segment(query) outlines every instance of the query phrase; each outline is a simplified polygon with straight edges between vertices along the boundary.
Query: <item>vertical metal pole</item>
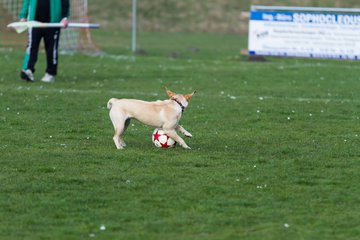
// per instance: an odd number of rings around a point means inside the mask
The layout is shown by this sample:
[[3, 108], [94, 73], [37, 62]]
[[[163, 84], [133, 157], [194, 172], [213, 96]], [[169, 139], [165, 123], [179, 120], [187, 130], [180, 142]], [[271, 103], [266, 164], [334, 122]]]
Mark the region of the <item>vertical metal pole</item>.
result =
[[136, 27], [137, 29], [136, 24], [136, 7], [137, 9], [136, 4], [137, 6], [136, 1], [137, 0], [133, 0], [132, 3], [132, 52], [135, 53], [136, 51]]

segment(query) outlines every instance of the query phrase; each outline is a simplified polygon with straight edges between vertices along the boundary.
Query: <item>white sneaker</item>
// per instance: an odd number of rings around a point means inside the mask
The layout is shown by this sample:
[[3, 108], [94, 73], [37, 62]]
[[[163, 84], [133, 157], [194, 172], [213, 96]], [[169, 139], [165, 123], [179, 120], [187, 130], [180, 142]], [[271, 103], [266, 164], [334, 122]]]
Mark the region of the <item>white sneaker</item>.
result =
[[27, 81], [30, 82], [34, 82], [34, 77], [32, 71], [29, 69], [25, 69], [27, 70], [21, 70], [21, 77], [22, 79]]
[[53, 75], [46, 73], [45, 73], [44, 77], [40, 80], [43, 82], [50, 83], [55, 81], [55, 77]]

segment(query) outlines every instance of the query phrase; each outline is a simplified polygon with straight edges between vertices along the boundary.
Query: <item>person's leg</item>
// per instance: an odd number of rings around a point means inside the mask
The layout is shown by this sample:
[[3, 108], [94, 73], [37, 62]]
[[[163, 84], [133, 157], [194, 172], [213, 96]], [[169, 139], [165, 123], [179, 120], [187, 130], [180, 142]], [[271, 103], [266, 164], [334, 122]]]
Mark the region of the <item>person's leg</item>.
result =
[[57, 74], [58, 58], [58, 47], [60, 35], [60, 29], [58, 28], [50, 28], [48, 29], [43, 29], [45, 30], [44, 37], [45, 48], [46, 52], [47, 64], [46, 73], [50, 74], [50, 75], [54, 76]]
[[23, 61], [22, 70], [24, 71], [28, 69], [33, 73], [35, 72], [35, 65], [37, 61], [40, 42], [42, 37], [42, 33], [41, 29], [37, 28], [29, 28], [28, 35], [28, 42], [25, 56]]

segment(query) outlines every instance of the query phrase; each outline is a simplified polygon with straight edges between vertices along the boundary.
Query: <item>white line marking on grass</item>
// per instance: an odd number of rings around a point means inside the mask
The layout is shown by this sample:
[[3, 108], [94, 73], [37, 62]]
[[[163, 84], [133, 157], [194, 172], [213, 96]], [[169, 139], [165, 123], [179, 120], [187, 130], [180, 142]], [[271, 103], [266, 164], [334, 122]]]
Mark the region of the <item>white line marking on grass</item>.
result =
[[111, 91], [96, 89], [92, 89], [94, 90], [88, 89], [87, 90], [81, 89], [57, 89], [51, 88], [53, 89], [46, 89], [42, 86], [34, 88], [28, 87], [24, 88], [22, 87], [18, 87], [17, 90], [22, 91], [32, 91], [45, 92], [52, 93], [57, 92], [62, 94], [67, 93], [71, 93], [90, 94], [97, 94], [104, 93], [104, 92], [113, 94], [126, 96], [127, 95], [134, 95], [153, 96], [157, 96], [160, 94], [156, 93], [147, 92], [131, 91], [123, 91], [109, 90]]
[[105, 55], [101, 55], [100, 58], [108, 58], [113, 59], [117, 61], [127, 61], [134, 62], [136, 58], [133, 56], [120, 55], [108, 54], [103, 54]]
[[[33, 91], [53, 93], [56, 92], [63, 94], [69, 93], [92, 94], [96, 94], [105, 93], [114, 95], [114, 97], [129, 96], [137, 95], [146, 96], [158, 96], [165, 95], [165, 93], [160, 95], [159, 93], [148, 92], [136, 91], [121, 91], [113, 90], [89, 89], [57, 89], [55, 88], [47, 89], [42, 86], [33, 88], [31, 87], [18, 87], [17, 90], [22, 91], [28, 91], [32, 90]], [[221, 98], [229, 98], [232, 100], [255, 98], [261, 101], [272, 100], [292, 101], [301, 102], [322, 102], [326, 103], [333, 102], [341, 102], [339, 103], [348, 102], [360, 102], [360, 100], [351, 99], [343, 98], [333, 98], [335, 99], [327, 98], [317, 98], [291, 97], [283, 96], [285, 97], [269, 96], [257, 96], [251, 97], [245, 96], [219, 95], [210, 95], [199, 93], [195, 95], [216, 98], [216, 97]]]
[[[295, 97], [289, 97], [285, 96], [283, 97], [267, 96], [263, 96], [261, 97], [257, 97], [259, 101], [270, 100], [279, 100], [288, 101], [307, 102], [322, 102], [326, 103], [333, 102], [359, 102], [360, 100], [342, 99], [337, 98], [333, 99], [327, 98], [313, 98]], [[245, 99], [247, 97], [241, 97], [237, 96], [236, 98], [241, 98]]]

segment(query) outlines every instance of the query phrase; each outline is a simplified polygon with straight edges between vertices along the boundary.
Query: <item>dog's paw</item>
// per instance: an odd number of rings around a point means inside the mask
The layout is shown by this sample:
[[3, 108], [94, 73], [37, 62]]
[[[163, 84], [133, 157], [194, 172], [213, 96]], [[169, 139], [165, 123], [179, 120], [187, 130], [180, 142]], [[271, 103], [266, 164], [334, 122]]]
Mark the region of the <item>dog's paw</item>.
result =
[[191, 133], [187, 132], [184, 134], [186, 137], [192, 138], [193, 137]]

